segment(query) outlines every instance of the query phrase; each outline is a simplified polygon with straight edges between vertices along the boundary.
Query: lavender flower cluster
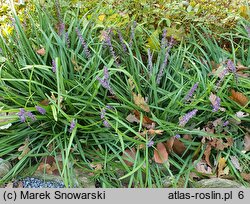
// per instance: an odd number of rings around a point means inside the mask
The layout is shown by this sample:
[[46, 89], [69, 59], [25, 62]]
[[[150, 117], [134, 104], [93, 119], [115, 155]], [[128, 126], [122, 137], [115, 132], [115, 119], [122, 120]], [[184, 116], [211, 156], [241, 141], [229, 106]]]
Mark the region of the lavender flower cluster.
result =
[[191, 111], [186, 114], [182, 117], [180, 118], [179, 122], [179, 126], [184, 127], [189, 120], [193, 117], [195, 116], [198, 111], [199, 110], [195, 109]]
[[76, 29], [75, 30], [80, 41], [84, 50], [85, 55], [90, 61], [91, 55], [89, 49], [80, 31], [76, 26]]
[[217, 95], [216, 98], [213, 104], [212, 103], [213, 108], [213, 112], [217, 112], [220, 108], [220, 106], [221, 100]]
[[152, 57], [153, 57], [151, 52], [149, 48], [147, 51], [148, 55], [148, 63], [150, 76], [152, 76], [153, 72], [153, 68]]
[[[103, 125], [107, 128], [111, 127], [109, 123], [105, 118], [106, 112], [105, 108], [104, 108], [102, 109], [101, 110], [100, 117], [103, 121]], [[110, 110], [112, 109], [112, 107], [108, 105], [105, 107]]]
[[193, 95], [196, 89], [198, 88], [199, 82], [197, 82], [197, 84], [196, 82], [185, 97], [184, 99], [185, 101], [189, 101], [190, 99]]
[[134, 21], [131, 27], [130, 39], [129, 44], [130, 49], [132, 47], [133, 41], [135, 38], [135, 29], [137, 25], [137, 23], [138, 22]]
[[99, 77], [97, 77], [97, 79], [103, 87], [109, 91], [113, 96], [114, 94], [114, 92], [110, 85], [109, 80], [108, 82], [109, 78], [109, 74], [108, 69], [107, 67], [104, 67], [104, 79], [102, 79]]
[[[35, 121], [36, 120], [36, 116], [33, 113], [29, 111], [25, 111], [25, 109], [24, 108], [20, 108], [20, 109], [17, 115], [18, 115], [21, 122], [25, 122], [29, 117], [32, 121]], [[36, 110], [41, 114], [43, 115], [46, 114], [46, 110], [43, 108], [39, 106], [35, 106]]]
[[59, 23], [59, 35], [63, 35], [62, 34], [65, 30], [65, 25], [62, 19], [60, 7], [60, 4], [58, 0], [55, 0], [55, 4], [57, 16]]
[[127, 48], [124, 42], [124, 39], [120, 30], [118, 30], [118, 34], [120, 42], [122, 46], [124, 52], [127, 52]]
[[112, 56], [115, 61], [116, 65], [119, 66], [118, 58], [113, 47], [111, 40], [112, 32], [111, 28], [107, 29], [109, 30], [103, 32], [104, 41], [105, 43], [108, 47]]
[[73, 119], [70, 124], [70, 127], [69, 132], [71, 133], [75, 127], [76, 125], [76, 121], [77, 120]]
[[52, 70], [55, 74], [56, 72], [56, 64], [54, 58], [52, 61]]
[[[156, 83], [159, 85], [161, 80], [163, 76], [163, 72], [165, 67], [167, 66], [168, 59], [170, 51], [174, 44], [174, 39], [172, 36], [169, 43], [168, 42], [168, 47], [166, 51], [163, 63], [162, 63], [158, 74], [157, 77]], [[166, 44], [165, 46], [163, 43], [162, 47], [166, 47], [167, 43]], [[164, 33], [163, 35], [165, 35]]]

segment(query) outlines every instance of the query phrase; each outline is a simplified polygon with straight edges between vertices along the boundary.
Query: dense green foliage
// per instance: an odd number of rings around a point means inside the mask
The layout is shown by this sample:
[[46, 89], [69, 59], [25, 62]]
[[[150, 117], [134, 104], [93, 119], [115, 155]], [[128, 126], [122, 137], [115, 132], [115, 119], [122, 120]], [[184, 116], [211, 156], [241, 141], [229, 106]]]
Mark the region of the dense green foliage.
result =
[[[96, 8], [91, 10], [95, 0], [86, 5], [87, 10], [75, 8], [68, 10], [67, 3], [63, 3], [57, 12], [51, 13], [55, 5], [42, 6], [35, 3], [32, 11], [25, 16], [28, 26], [24, 26], [24, 21], [15, 16], [13, 21], [12, 32], [0, 35], [0, 99], [1, 127], [11, 123], [11, 126], [0, 131], [0, 157], [10, 161], [14, 167], [6, 176], [1, 179], [1, 184], [16, 177], [32, 174], [45, 156], [51, 155], [55, 157], [60, 175], [64, 178], [65, 184], [69, 186], [74, 173], [72, 167], [79, 167], [88, 173], [104, 187], [162, 187], [164, 180], [167, 176], [171, 178], [172, 186], [179, 187], [193, 186], [192, 172], [197, 172], [195, 165], [203, 157], [206, 146], [201, 140], [206, 137], [212, 137], [225, 139], [233, 137], [234, 143], [224, 150], [212, 149], [211, 160], [215, 163], [212, 174], [216, 175], [218, 158], [226, 158], [231, 177], [249, 187], [228, 157], [235, 156], [240, 162], [243, 172], [249, 173], [250, 152], [243, 153], [245, 130], [250, 121], [249, 117], [236, 118], [235, 114], [240, 111], [250, 114], [249, 101], [242, 106], [229, 97], [231, 88], [250, 97], [249, 77], [236, 76], [234, 71], [227, 74], [222, 82], [217, 74], [212, 74], [214, 63], [223, 68], [230, 59], [236, 66], [239, 62], [248, 69], [250, 62], [250, 38], [246, 29], [250, 22], [243, 18], [228, 32], [213, 36], [209, 27], [203, 26], [210, 23], [204, 20], [201, 24], [188, 24], [189, 32], [185, 40], [177, 34], [173, 35], [174, 42], [169, 38], [166, 46], [161, 39], [164, 32], [157, 29], [156, 22], [167, 29], [169, 36], [173, 25], [185, 25], [171, 17], [163, 23], [161, 15], [167, 16], [158, 5], [162, 2], [149, 1], [115, 2], [108, 4], [104, 1]], [[174, 152], [170, 154], [167, 163], [157, 164], [153, 158], [156, 145], [176, 135], [187, 135], [191, 135], [191, 140], [179, 139], [187, 148], [179, 155]], [[144, 121], [144, 116], [155, 122], [155, 130], [161, 130], [164, 134], [142, 134], [147, 128]], [[206, 131], [207, 125], [219, 118], [230, 123], [227, 127], [218, 126], [214, 133]], [[210, 98], [212, 92], [218, 96], [225, 111], [213, 110]], [[195, 6], [189, 9], [182, 5], [181, 11], [186, 17], [179, 16], [181, 21], [193, 19]], [[180, 118], [197, 108], [197, 114], [185, 125], [180, 125]], [[200, 83], [191, 101], [185, 102], [184, 98], [196, 82]], [[124, 151], [129, 149], [134, 151], [132, 166], [124, 160]], [[135, 95], [145, 97], [150, 111], [142, 105], [136, 103]], [[133, 123], [125, 118], [135, 110], [139, 112], [138, 121]], [[152, 50], [152, 68], [148, 61], [147, 48]], [[46, 110], [46, 114], [40, 114], [35, 106], [40, 106]], [[131, 11], [128, 16], [119, 12], [123, 7], [125, 13]], [[121, 29], [124, 39], [120, 42], [119, 31]], [[173, 6], [172, 15], [179, 14]], [[148, 145], [151, 139], [155, 142], [153, 146]], [[100, 5], [109, 5], [110, 9], [104, 8]], [[150, 18], [149, 12], [152, 12], [154, 17]], [[36, 116], [35, 121], [29, 112]], [[199, 9], [196, 13], [203, 16]], [[98, 163], [102, 168], [95, 168]], [[224, 12], [232, 12], [230, 8]], [[22, 116], [26, 113], [24, 122]], [[172, 49], [168, 46], [172, 43]], [[220, 87], [218, 91], [218, 80]]]

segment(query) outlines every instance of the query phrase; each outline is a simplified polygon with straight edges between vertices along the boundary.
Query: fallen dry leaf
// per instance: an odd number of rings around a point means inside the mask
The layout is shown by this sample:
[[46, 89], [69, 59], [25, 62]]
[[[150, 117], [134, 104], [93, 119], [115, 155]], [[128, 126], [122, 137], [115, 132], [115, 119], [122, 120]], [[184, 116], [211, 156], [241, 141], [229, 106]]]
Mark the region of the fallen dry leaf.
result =
[[239, 118], [242, 118], [250, 116], [249, 115], [249, 114], [242, 111], [237, 111], [239, 112], [236, 112], [235, 116]]
[[250, 173], [242, 173], [240, 174], [244, 180], [249, 181], [250, 181]]
[[212, 174], [212, 169], [211, 167], [207, 165], [206, 161], [202, 160], [198, 162], [195, 166], [195, 168], [197, 171], [198, 172], [202, 174]]
[[44, 56], [46, 53], [45, 48], [42, 48], [38, 50], [37, 49], [36, 53], [42, 56]]
[[246, 152], [250, 151], [250, 134], [248, 133], [247, 132], [244, 138], [244, 149]]
[[59, 172], [57, 166], [55, 162], [54, 161], [52, 165], [51, 165], [47, 163], [43, 163], [44, 162], [40, 163], [40, 164], [37, 169], [37, 171], [42, 172], [42, 173], [45, 172], [50, 175], [55, 174], [53, 175], [58, 175]]
[[150, 112], [150, 110], [149, 106], [145, 101], [143, 97], [139, 94], [137, 95], [134, 93], [132, 93], [134, 102], [135, 104], [136, 105], [146, 112]]
[[134, 147], [131, 149], [126, 149], [122, 156], [123, 159], [125, 163], [129, 166], [133, 166], [136, 155], [136, 151]]
[[217, 173], [218, 177], [222, 177], [220, 176], [225, 175], [224, 170], [224, 169], [226, 166], [226, 159], [223, 157], [219, 159], [218, 164], [218, 169]]
[[158, 143], [155, 150], [154, 151], [154, 161], [157, 163], [161, 164], [165, 163], [168, 159], [168, 153], [166, 149], [166, 148], [163, 143]]
[[209, 143], [206, 147], [205, 151], [204, 152], [205, 160], [207, 164], [211, 167], [213, 166], [211, 164], [210, 161], [211, 150], [212, 148], [210, 144]]
[[217, 138], [211, 138], [211, 141], [210, 139], [209, 144], [217, 150], [221, 150], [221, 151], [233, 145], [233, 138], [229, 137], [226, 138], [227, 142], [223, 142], [223, 139]]
[[[51, 156], [47, 156], [43, 158], [42, 161], [39, 165], [37, 169], [37, 171], [43, 173], [45, 172], [50, 175], [59, 175], [59, 172], [58, 167], [56, 163], [55, 157]], [[61, 159], [57, 159], [58, 164], [61, 169], [63, 166], [62, 161], [59, 160]], [[55, 156], [58, 158], [61, 156]]]
[[162, 135], [164, 131], [165, 130], [158, 130], [150, 129], [146, 131], [151, 135], [156, 135], [154, 134]]
[[48, 100], [47, 98], [43, 100], [38, 103], [42, 105], [44, 106], [48, 106], [50, 102], [49, 99]]
[[224, 125], [223, 124], [222, 118], [219, 118], [214, 121], [212, 123], [214, 127], [220, 126]]
[[[153, 121], [149, 118], [148, 117], [143, 115], [143, 119], [142, 120], [143, 124], [149, 124], [151, 125], [155, 122]], [[133, 112], [135, 116], [139, 121], [140, 119], [140, 112], [136, 110], [133, 111]]]
[[[126, 120], [132, 123], [134, 122], [139, 123], [140, 123], [140, 117], [141, 115], [139, 111], [135, 110], [132, 112], [135, 114], [129, 114], [126, 118]], [[154, 129], [155, 127], [155, 122], [151, 120], [151, 119], [146, 116], [141, 116], [143, 117], [142, 120], [142, 126], [147, 128], [148, 129]]]
[[19, 152], [22, 152], [20, 156], [17, 158], [20, 160], [26, 155], [27, 155], [30, 150], [29, 145], [29, 141], [27, 138], [24, 143], [24, 145], [20, 146], [18, 149]]
[[243, 65], [239, 62], [238, 62], [236, 67], [236, 71], [237, 75], [241, 76], [242, 77], [248, 78], [250, 75], [248, 73], [244, 73], [244, 71], [249, 70], [249, 68]]
[[[61, 108], [65, 108], [62, 103], [64, 99], [62, 96], [61, 96], [59, 100], [59, 103]], [[54, 94], [53, 92], [51, 95], [51, 99], [55, 101], [57, 103], [58, 103], [58, 99]]]
[[90, 164], [91, 167], [94, 168], [95, 171], [102, 170], [103, 167], [101, 163], [96, 163], [98, 164]]
[[126, 120], [130, 122], [131, 123], [135, 122], [138, 123], [140, 122], [140, 119], [139, 121], [135, 115], [130, 113], [126, 118]]
[[231, 96], [228, 97], [237, 103], [242, 106], [245, 106], [249, 101], [249, 100], [243, 93], [235, 91], [234, 89], [231, 89]]
[[230, 156], [230, 159], [234, 167], [241, 172], [242, 170], [242, 169], [239, 162], [238, 158], [235, 156]]
[[142, 136], [145, 137], [146, 135], [151, 136], [158, 135], [162, 135], [164, 131], [162, 130], [157, 130], [151, 129], [147, 130], [148, 129], [144, 130], [145, 131], [138, 133]]
[[[185, 147], [184, 143], [174, 136], [170, 138], [166, 141], [165, 145], [166, 143], [166, 148], [169, 153], [173, 152], [172, 151], [179, 155], [182, 155], [186, 150], [186, 145]], [[189, 135], [183, 135], [183, 139], [190, 140], [191, 140], [191, 136]]]
[[6, 188], [13, 188], [13, 182], [9, 182], [5, 187]]
[[173, 137], [169, 138], [166, 142], [165, 145], [166, 143], [166, 150], [169, 152], [167, 153], [171, 153], [173, 150], [173, 146], [175, 139], [174, 135]]

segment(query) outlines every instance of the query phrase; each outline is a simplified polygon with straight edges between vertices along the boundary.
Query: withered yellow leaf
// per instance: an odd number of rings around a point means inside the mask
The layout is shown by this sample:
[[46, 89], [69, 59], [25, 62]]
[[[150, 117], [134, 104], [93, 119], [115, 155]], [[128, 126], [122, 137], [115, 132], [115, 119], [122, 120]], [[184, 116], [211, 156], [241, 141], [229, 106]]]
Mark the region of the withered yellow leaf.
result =
[[140, 108], [146, 112], [150, 112], [150, 110], [149, 106], [145, 101], [143, 97], [139, 94], [137, 96], [135, 93], [131, 93], [133, 94], [133, 99], [135, 104], [140, 107]]

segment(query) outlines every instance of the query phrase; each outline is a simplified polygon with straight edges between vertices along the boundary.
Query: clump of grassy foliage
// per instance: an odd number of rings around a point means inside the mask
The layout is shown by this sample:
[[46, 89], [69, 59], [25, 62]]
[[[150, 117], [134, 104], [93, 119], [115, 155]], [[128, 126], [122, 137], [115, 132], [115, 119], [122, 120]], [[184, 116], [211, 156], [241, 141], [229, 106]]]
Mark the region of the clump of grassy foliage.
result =
[[[247, 67], [250, 62], [250, 40], [245, 27], [249, 22], [243, 22], [233, 31], [216, 36], [230, 43], [224, 50], [206, 28], [191, 27], [188, 42], [182, 41], [173, 45], [163, 69], [159, 82], [157, 81], [162, 65], [166, 59], [166, 48], [152, 51], [152, 70], [148, 61], [147, 51], [142, 46], [145, 41], [140, 34], [151, 36], [150, 32], [141, 25], [135, 25], [134, 31], [121, 42], [118, 35], [120, 28], [99, 26], [94, 19], [85, 17], [79, 18], [79, 12], [66, 12], [62, 17], [60, 25], [54, 23], [59, 21], [49, 14], [46, 9], [37, 5], [34, 13], [28, 14], [32, 33], [28, 34], [17, 16], [14, 17], [13, 33], [5, 37], [1, 35], [0, 42], [1, 51], [0, 84], [1, 125], [12, 124], [9, 128], [0, 131], [0, 157], [10, 161], [14, 165], [9, 173], [1, 179], [1, 183], [20, 175], [32, 174], [44, 157], [51, 155], [62, 160], [62, 165], [57, 161], [59, 173], [64, 179], [66, 186], [72, 186], [73, 168], [78, 167], [88, 172], [104, 187], [122, 187], [126, 179], [126, 187], [162, 187], [166, 177], [170, 176], [173, 186], [178, 186], [180, 182], [182, 187], [192, 186], [191, 173], [196, 171], [193, 158], [201, 159], [205, 150], [201, 142], [201, 138], [212, 134], [201, 129], [209, 122], [221, 117], [224, 121], [232, 119], [237, 111], [249, 112], [248, 104], [242, 107], [229, 98], [229, 89], [234, 88], [248, 96], [250, 95], [249, 78], [239, 77], [237, 83], [233, 73], [229, 73], [222, 83], [220, 89], [216, 92], [217, 76], [208, 76], [212, 70], [212, 62], [219, 63], [231, 59], [235, 64], [239, 61]], [[172, 153], [169, 157], [168, 164], [158, 165], [152, 159], [156, 144], [165, 141], [176, 134], [193, 136], [191, 141], [179, 138], [188, 147], [182, 155]], [[230, 148], [213, 154], [214, 161], [219, 157], [236, 156], [243, 166], [243, 161], [249, 162], [249, 154], [242, 153], [245, 131], [239, 126], [230, 122], [226, 135], [220, 132], [212, 136], [220, 138], [232, 137], [235, 142]], [[155, 145], [148, 146], [148, 137], [138, 134], [143, 131], [143, 114], [157, 123], [157, 128], [164, 133], [153, 138]], [[151, 112], [145, 112], [133, 102], [133, 92], [146, 98]], [[221, 99], [221, 105], [226, 111], [213, 111], [209, 98], [212, 91]], [[183, 127], [179, 125], [179, 118], [195, 109], [197, 114]], [[126, 149], [135, 149], [133, 165], [128, 165], [122, 156]], [[200, 82], [194, 97], [190, 103], [185, 103], [184, 98], [196, 82]], [[139, 124], [129, 122], [125, 119], [134, 110], [140, 111]], [[229, 165], [231, 175], [245, 185], [247, 185], [233, 165]], [[36, 119], [26, 117], [24, 122], [20, 122], [20, 111], [22, 109], [35, 115]], [[42, 114], [37, 111], [36, 106], [44, 108], [46, 113]], [[241, 118], [243, 125], [249, 123], [249, 117]], [[101, 169], [94, 169], [95, 164], [101, 164]], [[24, 169], [29, 169], [24, 174], [20, 174]], [[20, 151], [20, 145], [26, 147]], [[249, 171], [249, 167], [245, 166], [245, 171]], [[106, 66], [108, 74], [103, 71]]]

